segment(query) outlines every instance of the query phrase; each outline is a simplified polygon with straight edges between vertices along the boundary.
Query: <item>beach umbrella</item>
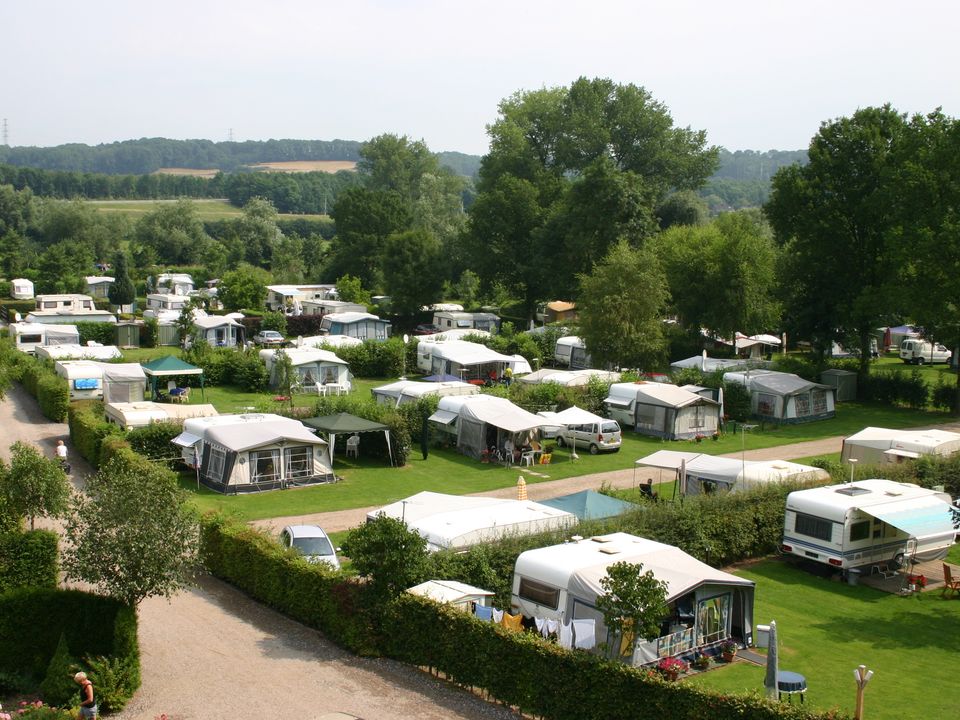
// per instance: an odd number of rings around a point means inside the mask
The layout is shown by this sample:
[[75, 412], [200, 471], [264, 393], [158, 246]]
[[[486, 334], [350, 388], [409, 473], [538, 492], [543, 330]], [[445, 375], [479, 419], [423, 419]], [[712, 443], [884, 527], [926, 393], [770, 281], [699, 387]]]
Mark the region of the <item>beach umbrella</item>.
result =
[[527, 492], [526, 482], [524, 478], [520, 476], [517, 483], [518, 496], [518, 500], [523, 501], [528, 499]]
[[778, 650], [777, 629], [775, 621], [770, 621], [769, 636], [765, 678], [764, 685], [767, 697], [772, 700], [778, 700]]

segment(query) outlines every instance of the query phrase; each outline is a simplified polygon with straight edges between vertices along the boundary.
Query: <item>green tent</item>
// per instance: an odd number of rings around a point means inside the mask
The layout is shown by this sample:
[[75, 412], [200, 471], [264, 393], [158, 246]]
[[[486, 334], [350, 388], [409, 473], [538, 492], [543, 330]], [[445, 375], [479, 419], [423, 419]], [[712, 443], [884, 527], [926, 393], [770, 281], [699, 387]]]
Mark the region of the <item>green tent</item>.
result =
[[143, 365], [143, 371], [149, 378], [153, 398], [158, 398], [157, 378], [194, 375], [200, 375], [201, 395], [205, 401], [204, 386], [204, 369], [192, 365], [172, 356], [164, 356]]
[[347, 413], [337, 413], [332, 415], [310, 418], [302, 421], [304, 425], [327, 434], [331, 468], [333, 464], [333, 460], [335, 440], [338, 434], [350, 434], [382, 431], [385, 435], [389, 459], [393, 463], [389, 427], [384, 424], [372, 421]]

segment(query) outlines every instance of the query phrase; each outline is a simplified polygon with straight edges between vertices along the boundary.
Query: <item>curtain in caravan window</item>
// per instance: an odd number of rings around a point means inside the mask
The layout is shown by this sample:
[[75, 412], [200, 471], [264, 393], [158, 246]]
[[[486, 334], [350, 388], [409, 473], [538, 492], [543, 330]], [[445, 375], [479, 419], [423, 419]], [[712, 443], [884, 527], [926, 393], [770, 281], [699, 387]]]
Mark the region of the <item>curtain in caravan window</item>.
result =
[[299, 447], [287, 448], [284, 450], [285, 472], [284, 474], [285, 478], [290, 479], [309, 477], [313, 475], [313, 451], [311, 446], [300, 446]]
[[797, 417], [805, 417], [811, 415], [811, 403], [810, 394], [804, 393], [806, 394], [801, 394], [794, 397], [795, 408]]
[[251, 482], [255, 483], [275, 481], [279, 479], [280, 475], [280, 453], [279, 449], [259, 451], [250, 453], [251, 475]]

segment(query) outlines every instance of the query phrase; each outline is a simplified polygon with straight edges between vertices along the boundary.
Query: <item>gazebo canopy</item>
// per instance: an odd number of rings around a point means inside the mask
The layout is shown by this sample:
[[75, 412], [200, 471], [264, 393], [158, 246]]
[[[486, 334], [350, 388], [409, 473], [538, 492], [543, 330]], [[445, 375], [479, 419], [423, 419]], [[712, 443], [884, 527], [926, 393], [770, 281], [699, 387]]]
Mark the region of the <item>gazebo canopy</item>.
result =
[[143, 365], [143, 371], [150, 379], [151, 390], [153, 397], [157, 396], [157, 382], [159, 377], [194, 375], [200, 375], [201, 394], [203, 395], [204, 383], [204, 373], [203, 369], [192, 365], [170, 355], [157, 359]]
[[333, 464], [333, 458], [336, 435], [345, 433], [349, 434], [384, 431], [389, 456], [392, 464], [392, 452], [390, 444], [390, 433], [387, 425], [356, 416], [348, 413], [337, 413], [332, 415], [315, 417], [302, 420], [303, 424], [320, 432], [326, 433], [328, 438], [331, 468]]

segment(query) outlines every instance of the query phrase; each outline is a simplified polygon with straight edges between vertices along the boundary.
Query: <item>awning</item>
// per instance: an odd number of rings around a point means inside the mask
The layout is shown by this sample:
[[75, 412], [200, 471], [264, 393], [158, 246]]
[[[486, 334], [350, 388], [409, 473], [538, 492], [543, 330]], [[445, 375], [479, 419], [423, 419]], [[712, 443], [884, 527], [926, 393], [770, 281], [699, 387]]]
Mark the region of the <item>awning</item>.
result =
[[427, 419], [430, 421], [437, 422], [443, 424], [450, 424], [458, 418], [458, 413], [445, 410], [438, 410]]
[[621, 398], [616, 398], [608, 397], [603, 401], [608, 405], [616, 407], [627, 408], [631, 406], [634, 401], [633, 399]]
[[202, 438], [188, 432], [183, 432], [171, 441], [174, 444], [185, 448], [190, 447], [194, 447]]
[[912, 459], [916, 459], [920, 457], [920, 454], [915, 452], [895, 448], [887, 450], [882, 454], [887, 455], [894, 456]]
[[917, 540], [922, 540], [939, 536], [948, 536], [958, 532], [954, 526], [954, 512], [946, 502], [935, 497], [913, 499], [902, 503], [892, 503], [887, 506], [868, 507], [860, 508], [863, 512], [899, 529]]

